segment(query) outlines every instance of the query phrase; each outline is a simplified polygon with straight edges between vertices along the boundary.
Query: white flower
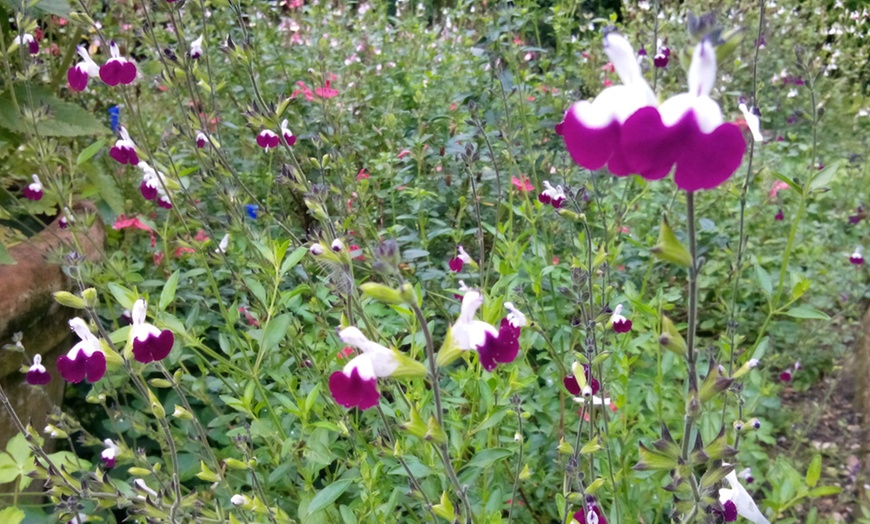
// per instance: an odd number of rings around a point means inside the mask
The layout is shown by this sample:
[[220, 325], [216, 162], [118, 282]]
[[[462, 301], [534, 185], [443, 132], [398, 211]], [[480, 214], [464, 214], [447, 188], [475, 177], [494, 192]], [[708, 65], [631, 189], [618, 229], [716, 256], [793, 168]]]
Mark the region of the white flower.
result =
[[190, 53], [191, 58], [198, 59], [203, 53], [202, 42], [203, 44], [203, 36], [202, 35], [191, 43], [189, 54]]
[[326, 251], [320, 243], [314, 243], [309, 249], [310, 253], [315, 256], [317, 256], [321, 255]]
[[725, 478], [731, 487], [731, 489], [723, 488], [719, 489], [720, 501], [723, 505], [730, 500], [736, 507], [739, 515], [756, 524], [770, 524], [769, 522], [761, 512], [752, 498], [739, 481], [736, 472], [732, 471]]
[[236, 494], [231, 497], [231, 503], [236, 506], [242, 506], [246, 505], [250, 503], [250, 499], [246, 496], [240, 494]]
[[154, 498], [159, 498], [159, 494], [147, 486], [147, 485], [143, 479], [135, 479], [133, 482], [135, 486], [149, 495]]
[[465, 264], [470, 264], [474, 261], [473, 260], [470, 256], [464, 249], [460, 244], [458, 247], [458, 253], [457, 258], [458, 258]]
[[331, 249], [335, 252], [339, 252], [343, 250], [344, 249], [344, 245], [342, 241], [340, 239], [336, 238], [332, 243], [331, 245]]
[[514, 306], [511, 302], [505, 302], [504, 306], [509, 312], [506, 318], [514, 327], [523, 327], [527, 326], [527, 319], [525, 315], [517, 309]]

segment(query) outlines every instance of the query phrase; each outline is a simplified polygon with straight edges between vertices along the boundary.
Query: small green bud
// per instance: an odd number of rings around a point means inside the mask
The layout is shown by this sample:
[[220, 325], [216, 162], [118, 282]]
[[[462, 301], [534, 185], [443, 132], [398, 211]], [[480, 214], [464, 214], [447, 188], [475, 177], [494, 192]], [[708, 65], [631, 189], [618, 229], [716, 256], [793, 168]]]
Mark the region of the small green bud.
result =
[[443, 444], [447, 442], [447, 438], [446, 434], [440, 426], [434, 416], [431, 416], [428, 423], [427, 428], [428, 430], [424, 437], [425, 440], [438, 444]]
[[148, 381], [149, 384], [155, 387], [160, 388], [170, 388], [172, 383], [167, 380], [159, 378], [155, 378]]
[[127, 471], [130, 476], [137, 477], [146, 477], [151, 475], [151, 471], [147, 469], [139, 467], [130, 467]]
[[248, 468], [246, 463], [236, 459], [232, 458], [227, 458], [222, 461], [229, 469], [238, 470], [244, 470]]
[[182, 420], [193, 420], [193, 415], [189, 411], [182, 407], [176, 404], [172, 417]]
[[657, 244], [650, 251], [659, 259], [674, 263], [684, 267], [690, 267], [692, 264], [692, 259], [690, 254], [686, 248], [680, 243], [670, 226], [665, 214], [663, 216], [660, 228], [660, 233]]
[[76, 309], [84, 309], [86, 306], [85, 301], [81, 298], [67, 291], [58, 291], [53, 294], [55, 301], [64, 306]]
[[165, 410], [162, 405], [162, 404], [150, 389], [148, 390], [149, 402], [152, 413], [156, 418], [161, 419], [165, 419], [166, 415]]
[[88, 308], [93, 308], [97, 306], [98, 300], [98, 296], [96, 290], [93, 288], [88, 288], [82, 291], [82, 298], [84, 302]]
[[359, 286], [360, 291], [367, 296], [388, 304], [400, 304], [404, 302], [403, 295], [397, 291], [385, 285], [372, 282], [368, 282]]

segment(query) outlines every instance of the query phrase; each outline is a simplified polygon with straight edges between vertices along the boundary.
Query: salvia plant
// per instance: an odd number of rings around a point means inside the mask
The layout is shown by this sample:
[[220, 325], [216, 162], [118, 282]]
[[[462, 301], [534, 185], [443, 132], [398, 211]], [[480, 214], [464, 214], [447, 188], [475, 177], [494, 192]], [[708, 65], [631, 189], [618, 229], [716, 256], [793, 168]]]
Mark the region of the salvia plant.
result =
[[784, 390], [817, 391], [845, 342], [831, 333], [851, 330], [869, 293], [861, 245], [866, 243], [867, 68], [868, 10], [841, 2], [623, 2], [592, 7], [589, 2], [240, 2], [201, 0], [114, 3], [0, 2], [4, 81], [0, 96], [3, 220], [18, 225], [0, 238], [0, 263], [12, 258], [4, 247], [42, 230], [62, 246], [54, 258], [75, 288], [53, 294], [76, 340], [53, 356], [28, 352], [28, 336], [16, 336], [3, 354], [22, 358], [21, 379], [37, 392], [57, 380], [67, 383], [65, 398], [37, 428], [0, 387], [0, 399], [18, 433], [0, 456], [0, 482], [10, 482], [0, 522], [497, 522], [621, 523], [816, 522], [815, 498], [849, 496], [822, 468], [823, 457], [804, 446], [813, 421], [788, 427], [779, 393]]

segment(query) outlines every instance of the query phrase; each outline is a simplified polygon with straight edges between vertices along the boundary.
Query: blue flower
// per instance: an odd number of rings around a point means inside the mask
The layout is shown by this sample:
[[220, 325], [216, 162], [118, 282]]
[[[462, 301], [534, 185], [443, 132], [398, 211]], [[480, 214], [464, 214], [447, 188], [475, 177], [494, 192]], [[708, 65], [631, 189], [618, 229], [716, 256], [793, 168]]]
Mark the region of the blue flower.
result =
[[108, 108], [108, 112], [110, 120], [110, 126], [112, 131], [117, 133], [120, 128], [119, 122], [120, 112], [120, 107], [116, 105]]
[[258, 205], [254, 204], [246, 204], [245, 208], [246, 210], [246, 214], [252, 219], [257, 219], [258, 217]]

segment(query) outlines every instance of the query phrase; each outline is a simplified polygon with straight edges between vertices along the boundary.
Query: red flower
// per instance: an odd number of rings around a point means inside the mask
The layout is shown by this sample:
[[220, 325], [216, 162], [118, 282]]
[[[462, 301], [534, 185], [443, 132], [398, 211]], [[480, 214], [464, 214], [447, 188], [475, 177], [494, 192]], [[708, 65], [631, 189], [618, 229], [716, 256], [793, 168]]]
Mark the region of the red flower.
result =
[[359, 181], [370, 178], [369, 174], [365, 168], [361, 168], [358, 173], [355, 180]]
[[308, 88], [306, 84], [302, 81], [298, 81], [297, 84], [301, 88], [294, 91], [291, 95], [291, 97], [296, 98], [299, 93], [302, 93], [307, 101], [313, 101], [314, 97], [313, 93], [310, 88]]
[[511, 178], [511, 182], [519, 191], [524, 192], [529, 192], [534, 190], [534, 187], [531, 183], [528, 177], [524, 176], [520, 178], [514, 177]]
[[208, 240], [209, 240], [209, 238], [203, 229], [200, 229], [196, 235], [194, 239], [195, 241], [200, 242], [204, 242]]
[[191, 254], [195, 253], [195, 249], [188, 247], [180, 246], [175, 250], [174, 255], [174, 257], [179, 258], [183, 255], [186, 254]]
[[145, 231], [149, 232], [153, 231], [151, 227], [141, 222], [138, 217], [134, 217], [128, 218], [123, 214], [118, 217], [113, 225], [113, 229], [118, 230], [129, 228], [139, 229]]

